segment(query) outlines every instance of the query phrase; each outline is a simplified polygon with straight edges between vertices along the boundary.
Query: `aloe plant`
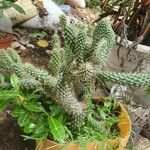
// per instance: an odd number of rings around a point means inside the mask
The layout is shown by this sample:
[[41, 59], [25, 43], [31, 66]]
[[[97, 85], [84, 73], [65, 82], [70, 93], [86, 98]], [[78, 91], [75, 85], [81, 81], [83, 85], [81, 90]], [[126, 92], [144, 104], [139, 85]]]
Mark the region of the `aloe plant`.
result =
[[21, 87], [27, 89], [27, 90], [39, 88], [49, 97], [53, 99], [67, 114], [71, 121], [71, 126], [72, 130], [81, 129], [79, 128], [83, 125], [86, 118], [90, 118], [89, 121], [92, 120], [88, 115], [86, 108], [83, 107], [82, 101], [86, 99], [87, 95], [91, 95], [95, 92], [96, 88], [95, 82], [97, 79], [100, 80], [113, 82], [121, 84], [137, 86], [150, 86], [150, 78], [149, 74], [140, 74], [122, 73], [104, 72], [102, 68], [104, 64], [107, 60], [107, 57], [110, 52], [113, 45], [115, 41], [115, 35], [112, 29], [110, 24], [105, 20], [101, 20], [96, 27], [93, 33], [93, 37], [91, 39], [91, 44], [87, 43], [86, 37], [86, 33], [83, 31], [76, 32], [70, 25], [67, 25], [67, 21], [63, 15], [60, 19], [61, 27], [63, 35], [64, 43], [63, 47], [60, 38], [57, 33], [54, 36], [52, 41], [53, 45], [52, 57], [49, 64], [50, 72], [36, 67], [31, 64], [23, 64], [19, 56], [13, 49], [9, 49], [5, 51], [1, 49], [0, 52], [0, 73], [5, 74], [15, 74], [19, 77], [20, 81]]

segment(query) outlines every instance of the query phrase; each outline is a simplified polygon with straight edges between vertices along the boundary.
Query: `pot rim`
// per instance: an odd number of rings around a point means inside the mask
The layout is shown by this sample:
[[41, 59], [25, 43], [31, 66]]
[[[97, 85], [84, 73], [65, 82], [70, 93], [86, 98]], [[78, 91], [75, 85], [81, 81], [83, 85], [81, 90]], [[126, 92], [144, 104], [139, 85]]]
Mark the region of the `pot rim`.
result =
[[[142, 44], [138, 44], [137, 47], [136, 51], [147, 54], [150, 54], [150, 46], [144, 45]], [[121, 37], [117, 35], [117, 38], [116, 43], [119, 43], [121, 38]], [[129, 44], [129, 45], [133, 44], [133, 41], [127, 40]], [[123, 47], [124, 45], [127, 49], [128, 47], [128, 45], [124, 43], [123, 42]]]

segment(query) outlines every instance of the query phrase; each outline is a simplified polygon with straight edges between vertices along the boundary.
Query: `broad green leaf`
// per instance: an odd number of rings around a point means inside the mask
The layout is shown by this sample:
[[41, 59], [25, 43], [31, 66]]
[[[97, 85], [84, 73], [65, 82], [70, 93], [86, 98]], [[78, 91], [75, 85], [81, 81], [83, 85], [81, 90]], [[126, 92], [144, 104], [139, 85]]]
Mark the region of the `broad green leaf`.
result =
[[30, 124], [24, 127], [24, 132], [27, 133], [31, 133], [35, 127], [35, 124], [34, 123], [30, 123]]
[[13, 74], [10, 79], [11, 83], [12, 86], [16, 89], [20, 88], [19, 87], [19, 78], [14, 74]]
[[14, 117], [18, 117], [25, 113], [26, 111], [22, 108], [16, 107], [11, 113], [12, 116]]
[[61, 112], [62, 114], [62, 109], [59, 107], [55, 105], [51, 106], [50, 105], [51, 113], [51, 117], [54, 117], [58, 115], [60, 116]]
[[10, 3], [12, 4], [10, 6], [17, 10], [18, 12], [25, 15], [25, 11], [22, 9], [24, 8], [22, 8], [18, 5], [14, 3]]
[[33, 132], [37, 135], [39, 135], [44, 134], [44, 136], [47, 131], [47, 126], [48, 128], [47, 123], [42, 122], [38, 124], [35, 126], [35, 132]]
[[49, 129], [53, 136], [55, 140], [61, 143], [64, 143], [66, 135], [64, 126], [63, 125], [60, 121], [55, 119], [56, 118], [49, 117], [48, 119]]
[[0, 93], [0, 101], [3, 100], [7, 99], [11, 99], [15, 98], [19, 95], [17, 91], [11, 90], [1, 90]]
[[1, 101], [0, 102], [0, 111], [4, 110], [10, 103], [10, 101], [6, 99]]
[[31, 117], [30, 119], [31, 114], [28, 112], [24, 112], [23, 115], [22, 113], [20, 117], [19, 115], [18, 122], [19, 126], [22, 127], [27, 125], [31, 123]]
[[29, 102], [25, 104], [24, 107], [28, 110], [34, 112], [45, 112], [45, 110], [43, 106], [39, 103], [33, 102]]

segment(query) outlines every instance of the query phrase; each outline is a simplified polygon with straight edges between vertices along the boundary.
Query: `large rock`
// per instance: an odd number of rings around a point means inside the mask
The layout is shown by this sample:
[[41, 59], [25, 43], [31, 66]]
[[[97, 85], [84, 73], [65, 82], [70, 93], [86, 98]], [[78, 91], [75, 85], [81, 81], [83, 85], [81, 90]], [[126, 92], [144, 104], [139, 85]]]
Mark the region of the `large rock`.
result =
[[0, 19], [0, 31], [8, 33], [12, 33], [12, 21], [5, 15], [3, 15]]
[[25, 14], [22, 14], [17, 11], [17, 10], [12, 7], [8, 8], [9, 9], [4, 10], [4, 14], [10, 19], [11, 19], [13, 26], [17, 24], [19, 24], [28, 20], [37, 15], [39, 12], [36, 6], [34, 5], [33, 4], [31, 0], [19, 0], [14, 3], [19, 6], [24, 10]]
[[86, 5], [85, 0], [65, 0], [66, 3], [75, 8], [75, 7], [84, 8], [85, 8]]
[[41, 1], [43, 4], [44, 10], [46, 11], [47, 15], [44, 16], [44, 14], [42, 18], [40, 15], [40, 14], [34, 17], [26, 22], [21, 25], [25, 27], [36, 28], [41, 28], [56, 29], [54, 28], [58, 27], [59, 23], [59, 18], [61, 15], [65, 15], [63, 11], [51, 0], [41, 0]]

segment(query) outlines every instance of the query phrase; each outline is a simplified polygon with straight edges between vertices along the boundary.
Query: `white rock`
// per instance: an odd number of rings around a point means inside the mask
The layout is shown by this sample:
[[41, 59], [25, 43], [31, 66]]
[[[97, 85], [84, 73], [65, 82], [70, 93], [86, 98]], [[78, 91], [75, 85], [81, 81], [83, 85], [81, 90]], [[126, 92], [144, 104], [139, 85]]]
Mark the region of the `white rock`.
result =
[[26, 47], [22, 45], [20, 46], [20, 50], [24, 51], [25, 49], [26, 51]]
[[65, 0], [66, 3], [73, 7], [85, 8], [86, 6], [85, 0]]
[[42, 20], [39, 15], [36, 16], [26, 22], [21, 25], [25, 27], [36, 28], [41, 28], [56, 29], [54, 28], [58, 27], [59, 23], [59, 18], [61, 15], [65, 15], [63, 11], [51, 0], [43, 0], [43, 4], [45, 9], [48, 11], [48, 15], [43, 17]]
[[21, 47], [21, 44], [20, 43], [16, 41], [17, 42], [13, 42], [11, 45], [12, 48], [15, 49]]
[[35, 46], [36, 45], [30, 44], [25, 45], [29, 48], [33, 48], [34, 50]]
[[25, 36], [21, 37], [19, 41], [22, 45], [26, 45], [29, 44], [30, 40], [28, 36]]
[[49, 56], [51, 54], [51, 50], [46, 50], [46, 52]]

